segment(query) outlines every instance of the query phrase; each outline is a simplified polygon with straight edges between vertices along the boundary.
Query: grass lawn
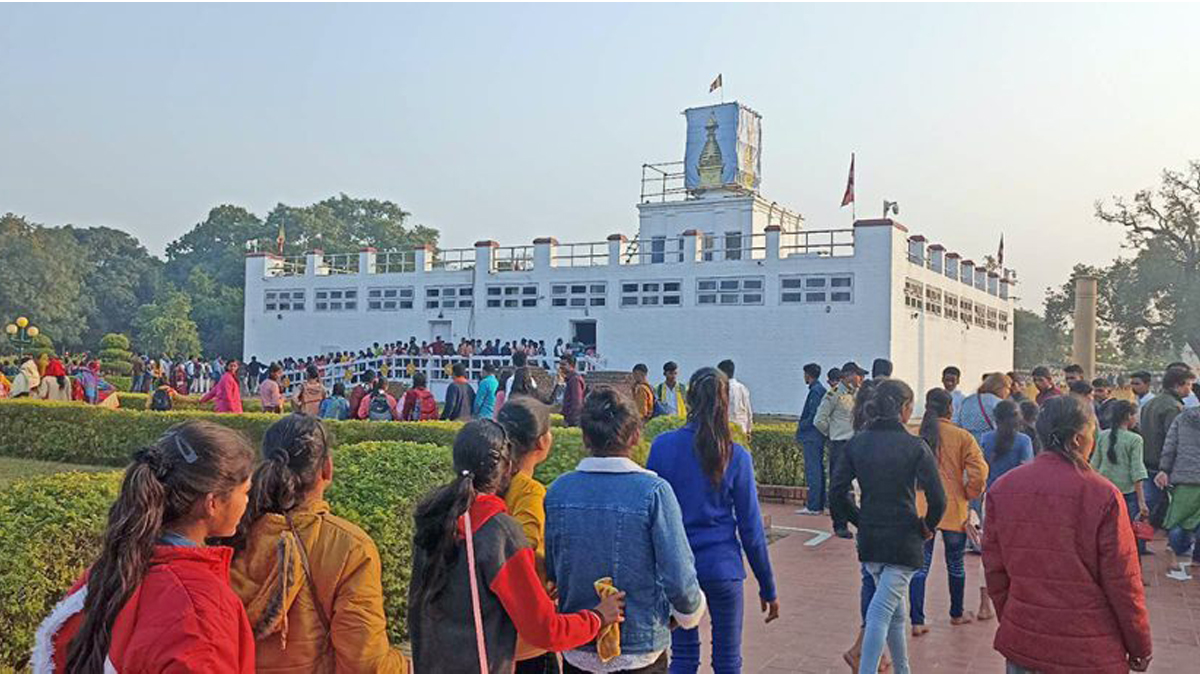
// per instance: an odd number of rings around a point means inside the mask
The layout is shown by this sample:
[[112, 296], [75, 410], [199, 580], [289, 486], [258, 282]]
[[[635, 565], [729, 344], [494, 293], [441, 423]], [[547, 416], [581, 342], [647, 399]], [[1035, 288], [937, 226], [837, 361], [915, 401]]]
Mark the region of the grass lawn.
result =
[[72, 464], [6, 457], [0, 457], [0, 489], [17, 480], [37, 476], [69, 471], [113, 471], [112, 467]]

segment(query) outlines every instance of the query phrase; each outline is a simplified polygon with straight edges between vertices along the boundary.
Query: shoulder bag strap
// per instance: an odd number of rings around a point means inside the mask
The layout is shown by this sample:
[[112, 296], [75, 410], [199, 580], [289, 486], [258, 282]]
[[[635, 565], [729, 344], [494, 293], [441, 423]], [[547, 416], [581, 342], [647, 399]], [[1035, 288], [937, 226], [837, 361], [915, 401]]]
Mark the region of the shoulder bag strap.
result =
[[326, 641], [331, 635], [331, 623], [322, 605], [311, 570], [308, 554], [303, 542], [295, 528], [292, 515], [289, 511], [286, 518], [289, 529], [296, 541], [300, 554], [303, 570], [313, 598], [313, 603], [326, 635]]
[[988, 426], [989, 430], [994, 430], [995, 427], [990, 417], [987, 412], [982, 399], [982, 393], [977, 396], [977, 402], [979, 406], [981, 412]]
[[480, 675], [488, 675], [488, 663], [484, 633], [473, 543], [472, 523], [469, 508], [464, 515], [465, 520], [464, 527], [473, 614], [479, 660]]

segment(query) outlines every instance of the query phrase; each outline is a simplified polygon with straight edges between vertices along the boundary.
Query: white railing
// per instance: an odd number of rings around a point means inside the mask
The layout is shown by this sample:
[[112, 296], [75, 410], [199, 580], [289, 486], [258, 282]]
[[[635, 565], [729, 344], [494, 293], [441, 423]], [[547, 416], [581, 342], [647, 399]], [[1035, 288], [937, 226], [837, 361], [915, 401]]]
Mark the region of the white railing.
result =
[[306, 256], [301, 255], [299, 256], [287, 256], [278, 259], [278, 264], [276, 268], [276, 276], [304, 276], [306, 273]]
[[815, 255], [823, 257], [853, 256], [855, 247], [854, 234], [854, 229], [838, 229], [836, 230], [804, 230], [797, 232], [786, 233], [781, 236], [780, 257], [787, 257], [791, 255]]
[[[456, 363], [464, 366], [466, 379], [474, 383], [483, 378], [483, 366], [488, 363], [492, 364], [497, 374], [512, 367], [512, 356], [406, 355], [380, 355], [320, 366], [322, 383], [330, 390], [336, 382], [343, 382], [348, 388], [357, 383], [359, 376], [369, 370], [382, 375], [389, 380], [411, 385], [412, 377], [417, 372], [424, 373], [430, 385], [452, 381], [451, 369]], [[296, 392], [305, 379], [305, 367], [293, 369], [285, 369], [283, 374], [288, 383], [286, 394], [290, 395]], [[546, 369], [553, 375], [556, 368], [556, 359], [552, 356], [527, 356], [527, 365]], [[602, 358], [591, 357], [580, 357], [577, 362], [578, 372], [585, 373], [601, 368], [604, 362]]]
[[608, 242], [590, 242], [586, 243], [572, 243], [560, 245], [555, 248], [552, 258], [552, 265], [556, 267], [584, 267], [605, 266], [609, 264], [609, 247]]
[[439, 249], [435, 251], [431, 266], [433, 270], [458, 271], [474, 269], [476, 260], [476, 250], [472, 248], [460, 248], [456, 249]]
[[492, 271], [500, 272], [517, 271], [522, 272], [531, 271], [534, 267], [534, 246], [514, 246], [512, 247], [498, 247], [493, 249], [492, 258]]
[[410, 250], [406, 251], [388, 251], [376, 254], [375, 272], [379, 274], [406, 273], [416, 271], [416, 251]]
[[318, 274], [331, 275], [349, 275], [358, 274], [359, 270], [359, 256], [356, 252], [351, 254], [339, 254], [323, 255], [321, 259], [321, 266]]

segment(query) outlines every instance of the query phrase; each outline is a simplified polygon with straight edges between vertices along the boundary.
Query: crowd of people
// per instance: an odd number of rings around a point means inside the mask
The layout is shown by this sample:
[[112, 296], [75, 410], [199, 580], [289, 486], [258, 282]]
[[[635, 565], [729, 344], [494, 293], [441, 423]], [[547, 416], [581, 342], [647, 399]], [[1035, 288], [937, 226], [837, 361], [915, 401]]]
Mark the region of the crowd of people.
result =
[[[630, 458], [640, 439], [644, 415], [628, 392], [612, 387], [565, 387], [566, 416], [580, 427], [589, 456], [547, 488], [532, 476], [554, 450], [549, 406], [528, 391], [528, 373], [515, 374], [504, 401], [463, 425], [452, 447], [453, 477], [417, 504], [407, 617], [416, 672], [662, 672], [696, 672], [700, 663], [699, 621], [708, 613], [713, 624], [713, 662], [720, 672], [740, 671], [745, 557], [749, 559], [765, 621], [775, 621], [780, 611], [749, 451], [730, 436], [730, 380], [720, 368], [701, 368], [684, 384], [673, 377], [666, 391], [683, 395], [674, 402], [688, 424], [654, 439], [645, 469]], [[332, 514], [323, 496], [336, 477], [324, 422], [308, 408], [280, 418], [266, 431], [257, 454], [241, 434], [209, 421], [186, 421], [134, 455], [110, 514], [101, 553], [39, 629], [33, 667], [39, 672], [330, 672], [405, 672], [410, 665], [387, 637], [378, 551], [368, 535], [353, 523]], [[236, 381], [236, 361], [222, 375]]]
[[[38, 671], [93, 672], [100, 669], [205, 671], [502, 672], [696, 672], [701, 662], [699, 621], [709, 615], [713, 670], [740, 673], [746, 567], [755, 578], [766, 622], [780, 613], [750, 454], [733, 436], [754, 431], [750, 394], [731, 360], [697, 370], [685, 384], [674, 361], [663, 364], [661, 381], [652, 386], [645, 363], [632, 368], [631, 385], [586, 386], [571, 352], [562, 353], [552, 387], [540, 383], [523, 350], [503, 369], [488, 362], [474, 383], [458, 361], [441, 406], [419, 372], [399, 400], [383, 375], [368, 371], [327, 391], [317, 363], [307, 364], [302, 384], [286, 396], [280, 363], [265, 367], [258, 391], [265, 411], [294, 410], [268, 428], [256, 458], [243, 437], [219, 425], [195, 420], [178, 426], [135, 456], [110, 515], [103, 551], [39, 631]], [[1011, 672], [1146, 670], [1152, 646], [1139, 562], [1156, 528], [1166, 530], [1171, 551], [1200, 563], [1200, 406], [1195, 405], [1196, 374], [1184, 364], [1170, 364], [1154, 393], [1154, 378], [1143, 371], [1129, 377], [1137, 401], [1113, 396], [1113, 384], [1068, 366], [1061, 387], [1047, 367], [1033, 369], [1031, 396], [1013, 373], [987, 373], [973, 391], [964, 390], [960, 369], [946, 367], [940, 386], [923, 393], [924, 413], [914, 434], [915, 393], [879, 358], [869, 373], [852, 361], [823, 373], [816, 363], [803, 367], [807, 393], [795, 434], [804, 456], [808, 493], [803, 515], [829, 514], [835, 536], [856, 539], [861, 572], [860, 631], [844, 659], [857, 672], [910, 672], [907, 641], [926, 634], [925, 600], [936, 538], [943, 541], [952, 626], [1000, 618], [995, 641]], [[322, 496], [335, 477], [324, 419], [465, 420], [452, 448], [454, 477], [420, 501], [414, 513], [414, 555], [407, 601], [412, 664], [387, 642], [378, 551], [361, 528], [332, 514]], [[533, 474], [552, 453], [551, 403], [560, 404], [565, 425], [580, 427], [589, 456], [547, 488]], [[245, 376], [231, 360], [205, 395], [222, 412], [240, 412]], [[644, 469], [631, 459], [645, 422], [662, 414], [684, 418], [684, 426], [655, 438]], [[966, 609], [966, 570], [969, 552], [981, 553], [984, 583], [975, 612]], [[173, 625], [207, 629], [166, 636]]]
[[[1156, 529], [1166, 530], [1173, 554], [1200, 562], [1200, 414], [1195, 373], [1184, 363], [1169, 364], [1155, 394], [1149, 372], [1130, 375], [1134, 401], [1113, 397], [1113, 383], [1103, 378], [1087, 381], [1080, 366], [1068, 366], [1060, 388], [1046, 366], [1032, 370], [1035, 399], [1030, 401], [1015, 373], [988, 373], [973, 393], [961, 390], [961, 370], [947, 366], [940, 387], [927, 391], [918, 435], [907, 431], [916, 396], [905, 383], [891, 377], [891, 363], [879, 358], [869, 373], [852, 361], [829, 371], [824, 385], [818, 363], [803, 367], [808, 390], [796, 434], [804, 453], [808, 493], [803, 515], [829, 513], [836, 536], [856, 539], [862, 568], [861, 631], [844, 658], [857, 672], [910, 672], [906, 639], [926, 634], [924, 601], [937, 533], [943, 536], [952, 626], [1000, 617], [995, 646], [1008, 659], [1008, 672], [1102, 672], [1145, 671], [1151, 657], [1151, 641], [1139, 561]], [[981, 552], [986, 581], [976, 613], [965, 611], [966, 551]], [[826, 456], [831, 474], [825, 490]]]
[[93, 404], [109, 405], [118, 403], [115, 398], [110, 398], [116, 389], [102, 376], [99, 361], [91, 358], [87, 355], [67, 355], [62, 358], [48, 354], [42, 354], [37, 356], [25, 355], [0, 366], [0, 398], [25, 398], [54, 401], [78, 401]]

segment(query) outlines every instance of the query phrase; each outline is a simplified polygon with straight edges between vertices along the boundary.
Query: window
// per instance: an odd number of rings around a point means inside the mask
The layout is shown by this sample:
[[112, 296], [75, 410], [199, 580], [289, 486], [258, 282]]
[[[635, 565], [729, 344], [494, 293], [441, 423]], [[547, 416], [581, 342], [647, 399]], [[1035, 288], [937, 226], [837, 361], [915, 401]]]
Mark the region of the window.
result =
[[849, 303], [853, 302], [853, 276], [848, 274], [835, 274], [831, 275], [804, 275], [780, 278], [780, 302], [784, 304], [810, 304]]
[[625, 307], [657, 307], [661, 306], [674, 307], [681, 306], [682, 290], [682, 281], [674, 280], [671, 281], [650, 281], [622, 282], [621, 287], [621, 295], [620, 306]]
[[959, 310], [958, 297], [947, 293], [944, 296], [944, 315], [947, 320], [954, 321], [959, 321]]
[[738, 231], [725, 232], [725, 260], [738, 260], [742, 259], [742, 234]]
[[666, 236], [654, 236], [651, 240], [651, 264], [662, 264], [665, 260], [666, 240]]
[[425, 309], [464, 309], [473, 307], [473, 287], [469, 285], [461, 285], [459, 286], [433, 286], [425, 288]]
[[505, 284], [503, 285], [489, 285], [486, 290], [487, 297], [485, 305], [489, 308], [537, 308], [538, 292], [538, 284]]
[[581, 282], [579, 283], [556, 283], [551, 285], [551, 307], [601, 307], [606, 306], [607, 282]]
[[906, 279], [905, 284], [905, 303], [906, 307], [920, 311], [923, 309], [923, 287], [921, 283], [911, 279]]
[[972, 324], [973, 316], [973, 303], [965, 298], [960, 298], [960, 318], [963, 323], [967, 325]]
[[986, 309], [986, 327], [991, 330], [998, 330], [998, 311], [995, 309], [990, 307]]
[[265, 311], [270, 312], [297, 312], [305, 310], [305, 296], [306, 292], [303, 290], [292, 289], [288, 290], [276, 290], [266, 291], [264, 296], [265, 304]]
[[982, 327], [986, 327], [986, 313], [987, 309], [986, 306], [977, 303], [974, 307], [974, 322], [976, 326]]
[[316, 289], [315, 294], [314, 309], [319, 312], [330, 311], [357, 311], [358, 289]]
[[414, 289], [410, 287], [385, 287], [368, 289], [367, 306], [368, 311], [396, 311], [402, 309], [414, 309]]
[[717, 278], [701, 278], [697, 280], [697, 304], [706, 306], [721, 305], [763, 305], [763, 297], [764, 282], [762, 277], [719, 277]]
[[930, 313], [938, 316], [942, 316], [942, 294], [941, 290], [930, 286], [925, 286], [925, 292], [926, 310]]
[[998, 326], [999, 330], [1003, 333], [1008, 333], [1009, 329], [1009, 320], [1007, 312], [998, 312]]

